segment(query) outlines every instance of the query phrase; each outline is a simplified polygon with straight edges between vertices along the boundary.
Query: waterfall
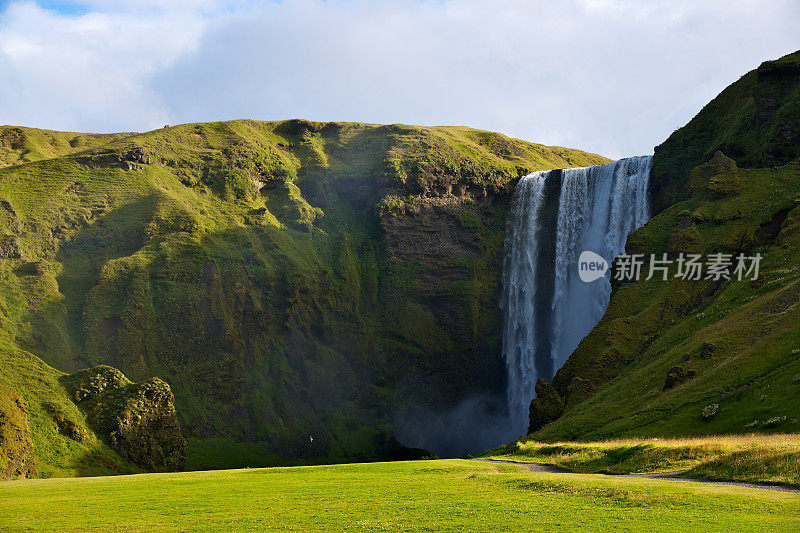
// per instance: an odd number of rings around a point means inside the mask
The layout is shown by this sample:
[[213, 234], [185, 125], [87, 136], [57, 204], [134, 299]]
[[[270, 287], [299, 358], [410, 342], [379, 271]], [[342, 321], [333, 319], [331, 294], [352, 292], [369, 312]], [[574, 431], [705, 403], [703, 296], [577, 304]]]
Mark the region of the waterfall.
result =
[[503, 348], [508, 374], [508, 399], [511, 424], [518, 433], [524, 433], [528, 425], [528, 406], [534, 395], [535, 382], [540, 377], [550, 380], [582, 340], [600, 320], [608, 305], [611, 289], [609, 275], [587, 284], [580, 280], [577, 269], [579, 254], [585, 250], [596, 252], [609, 263], [623, 250], [628, 235], [648, 220], [647, 189], [652, 159], [649, 155], [619, 160], [605, 165], [535, 172], [520, 179], [513, 197], [506, 235], [503, 280], [505, 318]]

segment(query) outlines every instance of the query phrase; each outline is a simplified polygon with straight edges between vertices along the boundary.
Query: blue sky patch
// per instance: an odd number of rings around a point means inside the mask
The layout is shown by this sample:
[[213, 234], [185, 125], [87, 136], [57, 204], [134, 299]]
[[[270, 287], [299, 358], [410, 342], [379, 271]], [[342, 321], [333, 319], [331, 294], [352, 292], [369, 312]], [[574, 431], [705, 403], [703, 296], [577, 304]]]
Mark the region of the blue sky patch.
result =
[[[36, 4], [45, 9], [53, 11], [63, 15], [68, 15], [75, 16], [87, 13], [90, 10], [81, 2], [65, 0], [38, 0]], [[0, 12], [4, 12], [12, 2], [12, 0], [0, 0]]]

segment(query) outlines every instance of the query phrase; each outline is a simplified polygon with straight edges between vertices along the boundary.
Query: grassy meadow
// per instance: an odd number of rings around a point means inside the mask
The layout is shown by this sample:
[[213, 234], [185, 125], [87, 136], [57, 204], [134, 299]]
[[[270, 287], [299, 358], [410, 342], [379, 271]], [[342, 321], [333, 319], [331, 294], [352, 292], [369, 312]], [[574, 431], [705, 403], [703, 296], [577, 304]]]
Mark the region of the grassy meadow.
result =
[[712, 480], [776, 484], [800, 486], [800, 434], [776, 434], [772, 435], [729, 435], [689, 438], [620, 439], [596, 442], [567, 442], [543, 443], [523, 438], [519, 442], [487, 452], [485, 456], [498, 460], [550, 464], [574, 472], [618, 474], [648, 474], [680, 471], [679, 476]]
[[457, 460], [403, 462], [234, 470], [66, 479], [21, 480], [0, 484], [0, 530], [130, 530], [220, 531], [280, 529], [315, 530], [406, 530], [413, 531], [584, 530], [611, 529], [651, 532], [654, 528], [689, 531], [787, 531], [800, 526], [800, 496], [796, 494], [734, 486], [639, 478], [622, 478], [598, 475], [537, 473], [516, 465]]

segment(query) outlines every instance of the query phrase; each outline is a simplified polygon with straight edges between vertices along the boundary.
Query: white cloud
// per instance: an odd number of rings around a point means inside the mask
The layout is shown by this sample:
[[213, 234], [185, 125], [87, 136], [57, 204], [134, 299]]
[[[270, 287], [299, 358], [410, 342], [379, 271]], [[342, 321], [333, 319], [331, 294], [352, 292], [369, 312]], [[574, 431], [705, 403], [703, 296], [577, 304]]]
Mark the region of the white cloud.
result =
[[0, 121], [63, 129], [94, 130], [150, 129], [168, 123], [247, 117], [262, 119], [299, 118], [426, 124], [461, 124], [503, 132], [533, 141], [579, 147], [614, 156], [648, 152], [730, 82], [762, 61], [800, 49], [800, 8], [795, 1], [686, 1], [578, 0], [555, 2], [517, 0], [370, 1], [366, 0], [285, 0], [281, 2], [216, 3], [210, 0], [185, 0], [171, 3], [93, 0], [86, 15], [69, 18], [28, 3], [13, 3], [0, 20]]
[[127, 12], [108, 12], [92, 11], [78, 17], [64, 16], [41, 8], [31, 2], [18, 2], [10, 5], [0, 20], [0, 116], [0, 122], [40, 126], [53, 129], [92, 130], [127, 130], [153, 127], [172, 116], [169, 109], [150, 84], [150, 78], [178, 58], [196, 48], [205, 23], [199, 16], [188, 12], [171, 12], [162, 17], [153, 17], [149, 12], [136, 17]]

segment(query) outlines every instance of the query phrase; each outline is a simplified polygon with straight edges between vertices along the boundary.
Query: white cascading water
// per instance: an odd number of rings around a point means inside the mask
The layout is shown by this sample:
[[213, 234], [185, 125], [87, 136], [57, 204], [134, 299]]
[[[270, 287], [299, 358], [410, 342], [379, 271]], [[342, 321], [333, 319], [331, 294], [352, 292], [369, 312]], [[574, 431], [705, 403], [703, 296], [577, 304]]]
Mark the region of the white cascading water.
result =
[[583, 283], [578, 276], [578, 257], [583, 250], [594, 251], [610, 263], [624, 248], [628, 235], [648, 220], [647, 188], [652, 160], [652, 156], [638, 156], [598, 166], [535, 172], [520, 179], [513, 198], [506, 236], [504, 264], [504, 294], [505, 324], [503, 349], [508, 371], [508, 397], [510, 422], [520, 434], [528, 428], [528, 407], [534, 395], [535, 382], [540, 377], [550, 380], [582, 340], [600, 320], [608, 305], [611, 289], [609, 275], [590, 283]]

